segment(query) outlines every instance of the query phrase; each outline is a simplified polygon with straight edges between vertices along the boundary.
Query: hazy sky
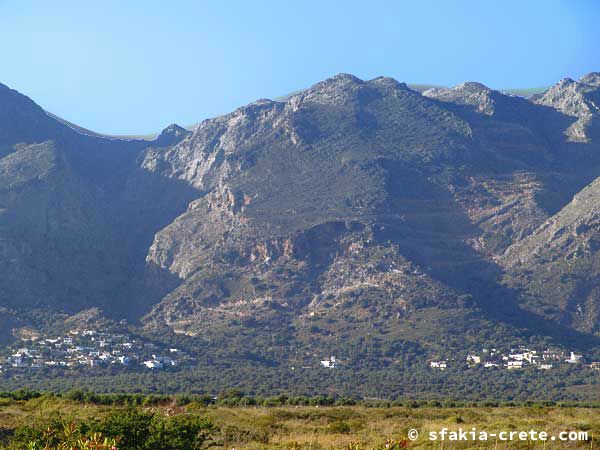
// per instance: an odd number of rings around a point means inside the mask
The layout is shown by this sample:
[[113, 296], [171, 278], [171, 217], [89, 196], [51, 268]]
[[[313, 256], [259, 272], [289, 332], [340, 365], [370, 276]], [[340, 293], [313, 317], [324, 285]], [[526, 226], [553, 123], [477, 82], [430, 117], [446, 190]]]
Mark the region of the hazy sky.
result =
[[600, 0], [535, 1], [519, 0], [356, 1], [296, 0], [248, 1], [56, 0], [0, 0], [0, 82], [27, 94], [46, 109], [92, 130], [117, 134], [156, 132], [173, 122], [186, 125], [227, 112], [259, 98], [273, 98], [310, 85], [336, 73], [347, 72], [365, 79], [386, 75], [405, 82], [450, 85], [474, 79], [495, 88], [534, 87], [551, 84], [566, 76], [577, 78], [590, 71], [600, 71]]

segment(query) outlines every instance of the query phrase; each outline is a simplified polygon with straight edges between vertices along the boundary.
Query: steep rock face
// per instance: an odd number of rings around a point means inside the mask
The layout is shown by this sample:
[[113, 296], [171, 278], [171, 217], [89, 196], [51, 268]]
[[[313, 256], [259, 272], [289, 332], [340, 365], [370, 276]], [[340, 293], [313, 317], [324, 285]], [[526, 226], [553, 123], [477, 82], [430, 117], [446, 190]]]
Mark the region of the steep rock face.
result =
[[[144, 148], [155, 143], [113, 140], [83, 135], [47, 114], [28, 98], [0, 85], [0, 268], [4, 274], [0, 280], [0, 305], [23, 309], [44, 308], [74, 312], [86, 307], [100, 306], [110, 310], [116, 315], [127, 314], [134, 302], [128, 299], [131, 280], [143, 266], [144, 256], [155, 232], [174, 218], [186, 207], [185, 188], [170, 188], [171, 184], [152, 179], [137, 164], [136, 160]], [[173, 200], [173, 189], [184, 202]], [[161, 197], [152, 199], [158, 193]]]
[[[75, 263], [71, 268], [76, 267], [77, 248], [94, 226], [93, 219], [85, 214], [83, 204], [88, 190], [82, 181], [75, 176], [63, 150], [58, 143], [77, 136], [73, 132], [46, 115], [44, 111], [29, 99], [0, 85], [0, 140], [2, 147], [0, 163], [0, 264], [4, 273], [0, 285], [4, 305], [34, 305], [41, 302], [52, 290], [51, 284], [61, 284], [54, 275], [49, 273], [49, 267], [68, 261]], [[60, 262], [56, 260], [63, 244], [70, 257]]]
[[[0, 201], [1, 209], [0, 220], [1, 264], [4, 276], [0, 282], [4, 299], [3, 304], [17, 305], [22, 304], [36, 305], [51, 296], [51, 303], [62, 303], [61, 299], [54, 297], [62, 288], [62, 276], [72, 277], [80, 272], [82, 255], [81, 250], [90, 249], [85, 243], [96, 232], [98, 217], [85, 211], [85, 203], [92, 201], [84, 184], [74, 176], [63, 155], [51, 140], [39, 144], [17, 145], [14, 152], [0, 160]], [[60, 273], [50, 269], [58, 265], [62, 268]], [[94, 282], [93, 276], [85, 282]], [[63, 292], [63, 296], [69, 296], [68, 292]]]
[[546, 129], [547, 113], [523, 98], [506, 95], [488, 88], [480, 83], [467, 82], [450, 89], [432, 89], [425, 91], [423, 95], [440, 101], [457, 114], [466, 118], [472, 128], [473, 146], [478, 150], [470, 162], [471, 167], [466, 177], [450, 181], [449, 188], [473, 224], [477, 224], [482, 232], [472, 243], [475, 249], [493, 257], [501, 253], [510, 244], [528, 234], [548, 216], [547, 210], [557, 206], [544, 203], [543, 198], [548, 198], [554, 203], [557, 193], [556, 180], [548, 177], [565, 177], [565, 172], [557, 175], [553, 167], [557, 158], [557, 149], [548, 143]]
[[526, 288], [527, 303], [533, 311], [587, 332], [596, 333], [600, 330], [600, 287], [598, 280], [600, 273], [600, 180], [596, 180], [578, 194], [558, 213], [547, 220], [533, 233], [525, 239], [509, 248], [501, 260], [508, 271], [506, 276], [508, 283]]

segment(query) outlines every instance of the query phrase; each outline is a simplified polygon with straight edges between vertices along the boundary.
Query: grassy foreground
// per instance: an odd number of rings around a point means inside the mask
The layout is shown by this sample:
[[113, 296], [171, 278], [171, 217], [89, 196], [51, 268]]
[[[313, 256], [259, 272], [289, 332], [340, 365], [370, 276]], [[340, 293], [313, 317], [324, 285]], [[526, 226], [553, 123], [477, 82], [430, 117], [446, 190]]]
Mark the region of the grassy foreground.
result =
[[[225, 448], [230, 449], [325, 449], [442, 448], [446, 449], [489, 448], [578, 448], [587, 449], [600, 447], [600, 409], [564, 407], [488, 407], [458, 408], [436, 407], [401, 407], [377, 408], [361, 406], [325, 407], [321, 406], [245, 407], [209, 406], [196, 402], [180, 405], [173, 400], [151, 405], [121, 406], [97, 404], [44, 395], [37, 398], [22, 400], [0, 397], [0, 438], [2, 448], [19, 449], [69, 448], [122, 449], [136, 448], [151, 449]], [[556, 433], [566, 430], [586, 430], [589, 434], [591, 441], [562, 443], [520, 442], [498, 443], [493, 440], [486, 442], [430, 442], [427, 438], [429, 430], [438, 431], [446, 427], [492, 431], [535, 430]], [[413, 442], [406, 440], [408, 429], [419, 430], [420, 438]]]

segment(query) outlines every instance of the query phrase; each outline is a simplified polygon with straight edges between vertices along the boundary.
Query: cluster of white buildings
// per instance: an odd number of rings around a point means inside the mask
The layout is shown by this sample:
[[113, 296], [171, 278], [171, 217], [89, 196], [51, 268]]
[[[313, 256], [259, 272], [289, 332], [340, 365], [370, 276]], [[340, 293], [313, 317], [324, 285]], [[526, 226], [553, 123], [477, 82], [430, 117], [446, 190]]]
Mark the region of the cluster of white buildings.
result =
[[41, 337], [22, 343], [23, 347], [9, 349], [10, 353], [4, 357], [0, 357], [0, 372], [15, 369], [68, 368], [97, 367], [113, 365], [128, 366], [141, 366], [145, 368], [156, 370], [177, 365], [181, 361], [189, 360], [189, 356], [177, 349], [161, 349], [168, 357], [157, 353], [158, 348], [155, 344], [132, 338], [125, 334], [103, 332], [87, 329], [82, 330], [74, 329], [64, 336], [48, 337]]
[[[576, 365], [585, 365], [585, 359], [583, 355], [571, 351], [567, 352], [560, 350], [547, 349], [542, 351], [534, 350], [528, 348], [523, 345], [504, 354], [497, 349], [484, 349], [479, 353], [469, 353], [466, 358], [467, 367], [502, 368], [509, 370], [522, 369], [528, 367], [534, 367], [541, 370], [549, 370], [559, 366], [567, 364]], [[448, 359], [434, 360], [429, 362], [429, 367], [438, 370], [444, 370], [448, 368]], [[586, 366], [592, 369], [600, 371], [600, 362], [592, 362]]]

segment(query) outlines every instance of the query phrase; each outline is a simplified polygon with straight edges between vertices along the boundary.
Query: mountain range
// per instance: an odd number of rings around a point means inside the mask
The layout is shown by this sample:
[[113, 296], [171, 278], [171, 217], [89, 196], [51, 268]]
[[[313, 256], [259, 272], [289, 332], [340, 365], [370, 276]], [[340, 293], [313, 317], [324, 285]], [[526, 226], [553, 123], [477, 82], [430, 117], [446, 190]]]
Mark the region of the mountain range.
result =
[[[258, 351], [272, 345], [295, 356], [316, 343], [332, 351], [360, 336], [377, 336], [391, 348], [399, 341], [434, 349], [441, 342], [463, 348], [527, 336], [558, 344], [600, 349], [600, 73], [591, 73], [576, 81], [567, 79], [530, 98], [503, 93], [474, 82], [419, 91], [388, 77], [365, 81], [343, 73], [277, 101], [262, 99], [217, 118], [203, 121], [190, 130], [172, 124], [153, 140], [117, 139], [89, 133], [44, 111], [30, 99], [0, 84], [0, 296], [0, 339], [9, 339], [12, 327], [38, 325], [39, 314], [70, 316], [93, 309], [116, 321], [124, 318], [146, 330], [226, 342], [246, 335]], [[283, 342], [251, 340], [258, 335], [282, 336]]]

